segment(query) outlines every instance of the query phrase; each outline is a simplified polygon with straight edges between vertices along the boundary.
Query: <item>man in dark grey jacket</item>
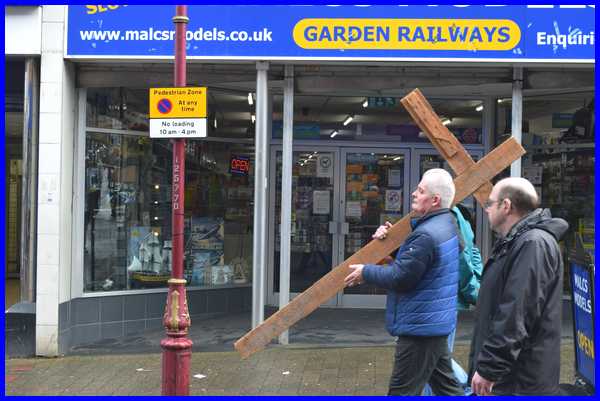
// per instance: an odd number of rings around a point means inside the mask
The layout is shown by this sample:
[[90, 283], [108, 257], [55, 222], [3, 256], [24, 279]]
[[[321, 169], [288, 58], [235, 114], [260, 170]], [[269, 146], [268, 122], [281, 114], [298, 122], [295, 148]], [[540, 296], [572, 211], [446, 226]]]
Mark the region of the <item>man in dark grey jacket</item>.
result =
[[551, 217], [549, 210], [538, 209], [539, 199], [532, 184], [525, 179], [513, 177], [499, 181], [494, 187], [486, 204], [486, 208], [491, 228], [500, 236], [484, 268], [477, 306], [477, 317], [469, 360], [469, 373], [473, 392], [479, 395], [559, 395], [561, 319], [563, 278], [563, 263], [558, 243], [569, 227], [563, 219]]

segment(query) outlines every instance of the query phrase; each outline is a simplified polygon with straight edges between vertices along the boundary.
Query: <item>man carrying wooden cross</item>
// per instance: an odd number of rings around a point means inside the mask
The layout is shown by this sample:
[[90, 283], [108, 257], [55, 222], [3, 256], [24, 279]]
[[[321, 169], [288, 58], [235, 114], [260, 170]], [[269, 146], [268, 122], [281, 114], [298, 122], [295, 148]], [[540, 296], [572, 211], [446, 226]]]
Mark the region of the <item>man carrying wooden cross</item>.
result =
[[[458, 285], [459, 241], [455, 219], [450, 209], [455, 193], [455, 186], [449, 173], [441, 168], [426, 171], [412, 196], [412, 212], [418, 218], [411, 220], [412, 231], [398, 251], [395, 261], [387, 266], [355, 264], [349, 266], [352, 271], [345, 279], [346, 285], [353, 286], [365, 282], [387, 289], [386, 327], [390, 335], [397, 337], [397, 341], [393, 371], [390, 381], [388, 395], [420, 395], [426, 383], [430, 384], [435, 395], [464, 395], [464, 391], [453, 374], [447, 336], [455, 329]], [[375, 234], [374, 238], [383, 238], [388, 229], [382, 225]]]

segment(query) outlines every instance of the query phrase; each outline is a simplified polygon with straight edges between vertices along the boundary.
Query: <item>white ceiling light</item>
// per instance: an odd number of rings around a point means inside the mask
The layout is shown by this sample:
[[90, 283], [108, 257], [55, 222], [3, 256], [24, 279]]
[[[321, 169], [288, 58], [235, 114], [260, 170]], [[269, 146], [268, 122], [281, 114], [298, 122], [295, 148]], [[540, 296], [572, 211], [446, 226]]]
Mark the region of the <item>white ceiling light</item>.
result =
[[451, 123], [451, 120], [447, 118], [443, 118], [445, 119], [441, 119], [443, 120], [441, 121], [443, 125], [447, 125]]
[[334, 130], [330, 135], [331, 138], [334, 138], [337, 134], [338, 136], [338, 131], [336, 130]]
[[397, 161], [402, 159], [404, 157], [402, 156], [398, 156], [394, 158], [393, 157], [393, 161]]
[[251, 114], [251, 119], [252, 123], [255, 123], [256, 118], [254, 114]]
[[248, 93], [248, 104], [252, 106], [253, 104], [253, 97], [252, 93]]
[[218, 126], [217, 121], [217, 120], [218, 119], [214, 118], [214, 125], [213, 123], [214, 129], [217, 129], [217, 124]]
[[479, 112], [483, 110], [483, 108], [484, 108], [482, 104], [480, 105], [479, 105], [474, 109]]
[[350, 116], [347, 116], [345, 120], [343, 121], [343, 125], [346, 126], [352, 121], [354, 117], [352, 115], [348, 115]]
[[367, 108], [368, 106], [368, 98], [366, 98], [363, 102], [362, 104], [363, 108]]

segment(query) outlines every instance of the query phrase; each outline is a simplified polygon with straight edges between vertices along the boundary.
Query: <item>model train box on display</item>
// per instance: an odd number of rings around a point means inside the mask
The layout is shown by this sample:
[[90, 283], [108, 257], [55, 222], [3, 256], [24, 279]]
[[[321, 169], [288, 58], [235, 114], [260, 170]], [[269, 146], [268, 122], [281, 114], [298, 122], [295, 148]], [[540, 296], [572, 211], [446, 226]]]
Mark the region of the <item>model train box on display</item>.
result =
[[210, 286], [231, 284], [233, 281], [233, 271], [231, 267], [224, 264], [224, 221], [222, 218], [202, 217], [192, 217], [190, 221], [190, 230], [189, 239], [186, 246], [186, 278], [191, 286]]

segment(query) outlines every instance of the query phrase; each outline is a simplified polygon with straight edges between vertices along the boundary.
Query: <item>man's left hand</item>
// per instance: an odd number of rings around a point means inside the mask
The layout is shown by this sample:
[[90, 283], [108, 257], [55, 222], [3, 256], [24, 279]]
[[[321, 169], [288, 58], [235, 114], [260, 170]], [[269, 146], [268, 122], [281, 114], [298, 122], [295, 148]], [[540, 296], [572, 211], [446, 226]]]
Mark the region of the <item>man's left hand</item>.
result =
[[491, 395], [492, 389], [494, 383], [480, 376], [478, 372], [475, 372], [471, 382], [471, 386], [472, 390], [476, 395], [483, 396]]
[[363, 264], [354, 264], [349, 266], [349, 267], [352, 271], [344, 280], [345, 285], [348, 286], [355, 286], [363, 283], [364, 281], [362, 274], [362, 273], [364, 266]]

